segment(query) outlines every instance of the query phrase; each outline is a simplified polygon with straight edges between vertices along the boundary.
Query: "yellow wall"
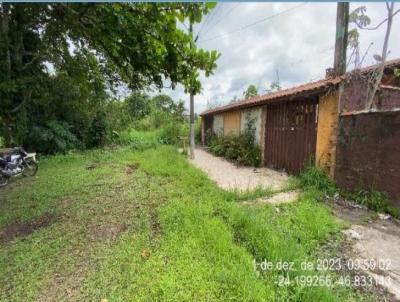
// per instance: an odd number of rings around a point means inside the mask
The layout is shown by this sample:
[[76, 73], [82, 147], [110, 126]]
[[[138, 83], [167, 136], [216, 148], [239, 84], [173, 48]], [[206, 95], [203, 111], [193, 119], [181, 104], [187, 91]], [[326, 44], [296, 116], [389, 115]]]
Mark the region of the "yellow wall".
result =
[[224, 123], [223, 121], [224, 129], [224, 135], [231, 134], [239, 134], [240, 130], [240, 111], [235, 111], [233, 112], [226, 112], [224, 115]]
[[320, 97], [318, 108], [318, 128], [317, 132], [316, 155], [316, 163], [328, 173], [333, 178], [334, 165], [335, 161], [336, 143], [336, 132], [338, 121], [338, 104], [339, 96], [337, 91]]

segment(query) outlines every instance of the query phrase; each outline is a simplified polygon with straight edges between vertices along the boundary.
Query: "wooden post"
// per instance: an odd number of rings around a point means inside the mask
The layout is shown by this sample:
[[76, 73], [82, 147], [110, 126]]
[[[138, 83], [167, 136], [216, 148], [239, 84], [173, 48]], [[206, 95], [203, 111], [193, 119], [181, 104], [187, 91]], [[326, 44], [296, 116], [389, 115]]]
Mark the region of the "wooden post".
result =
[[335, 75], [343, 75], [346, 71], [346, 56], [348, 37], [349, 8], [349, 2], [339, 2], [337, 5], [336, 33], [335, 45], [334, 68]]

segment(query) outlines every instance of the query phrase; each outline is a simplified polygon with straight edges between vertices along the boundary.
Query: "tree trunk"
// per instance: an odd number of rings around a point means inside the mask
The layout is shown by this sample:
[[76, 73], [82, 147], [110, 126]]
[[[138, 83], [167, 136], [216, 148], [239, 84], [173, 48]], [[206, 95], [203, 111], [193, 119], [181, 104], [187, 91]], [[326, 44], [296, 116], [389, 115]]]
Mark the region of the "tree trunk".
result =
[[[194, 139], [194, 126], [195, 128], [194, 121], [194, 95], [192, 89], [190, 89], [190, 158], [193, 159], [194, 159], [195, 137]], [[193, 28], [192, 21], [190, 21], [189, 30], [191, 38], [191, 45], [192, 47], [193, 39]]]
[[382, 79], [384, 73], [384, 69], [387, 56], [388, 46], [392, 23], [393, 20], [394, 2], [386, 3], [388, 11], [387, 27], [384, 42], [382, 53], [381, 62], [379, 66], [376, 71], [375, 75], [372, 80], [372, 84], [369, 87], [368, 96], [366, 106], [366, 110], [370, 111], [373, 107], [374, 99]]

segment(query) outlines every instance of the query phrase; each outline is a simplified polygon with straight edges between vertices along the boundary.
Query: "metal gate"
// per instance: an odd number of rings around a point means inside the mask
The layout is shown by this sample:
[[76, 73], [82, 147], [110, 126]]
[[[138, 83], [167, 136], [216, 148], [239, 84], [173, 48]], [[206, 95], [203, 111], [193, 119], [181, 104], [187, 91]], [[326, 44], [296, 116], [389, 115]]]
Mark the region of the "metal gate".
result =
[[304, 167], [307, 162], [315, 158], [317, 122], [317, 117], [318, 99], [291, 101], [272, 104], [267, 106], [266, 128], [265, 135], [265, 150], [264, 156], [267, 166], [275, 169], [284, 170], [290, 173], [295, 174], [299, 173]]

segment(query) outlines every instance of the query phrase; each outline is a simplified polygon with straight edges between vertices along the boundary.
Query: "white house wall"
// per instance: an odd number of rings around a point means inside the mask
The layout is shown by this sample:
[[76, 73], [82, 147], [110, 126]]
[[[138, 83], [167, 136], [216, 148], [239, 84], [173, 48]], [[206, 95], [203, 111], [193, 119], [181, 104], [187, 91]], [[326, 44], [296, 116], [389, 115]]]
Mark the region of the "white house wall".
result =
[[260, 106], [259, 108], [255, 108], [244, 110], [241, 111], [241, 119], [240, 132], [244, 132], [246, 128], [247, 116], [254, 120], [255, 134], [255, 139], [257, 144], [260, 144], [261, 138], [261, 116], [262, 110]]
[[224, 130], [224, 118], [223, 114], [218, 114], [214, 116], [213, 125], [213, 132], [216, 134], [223, 134]]

